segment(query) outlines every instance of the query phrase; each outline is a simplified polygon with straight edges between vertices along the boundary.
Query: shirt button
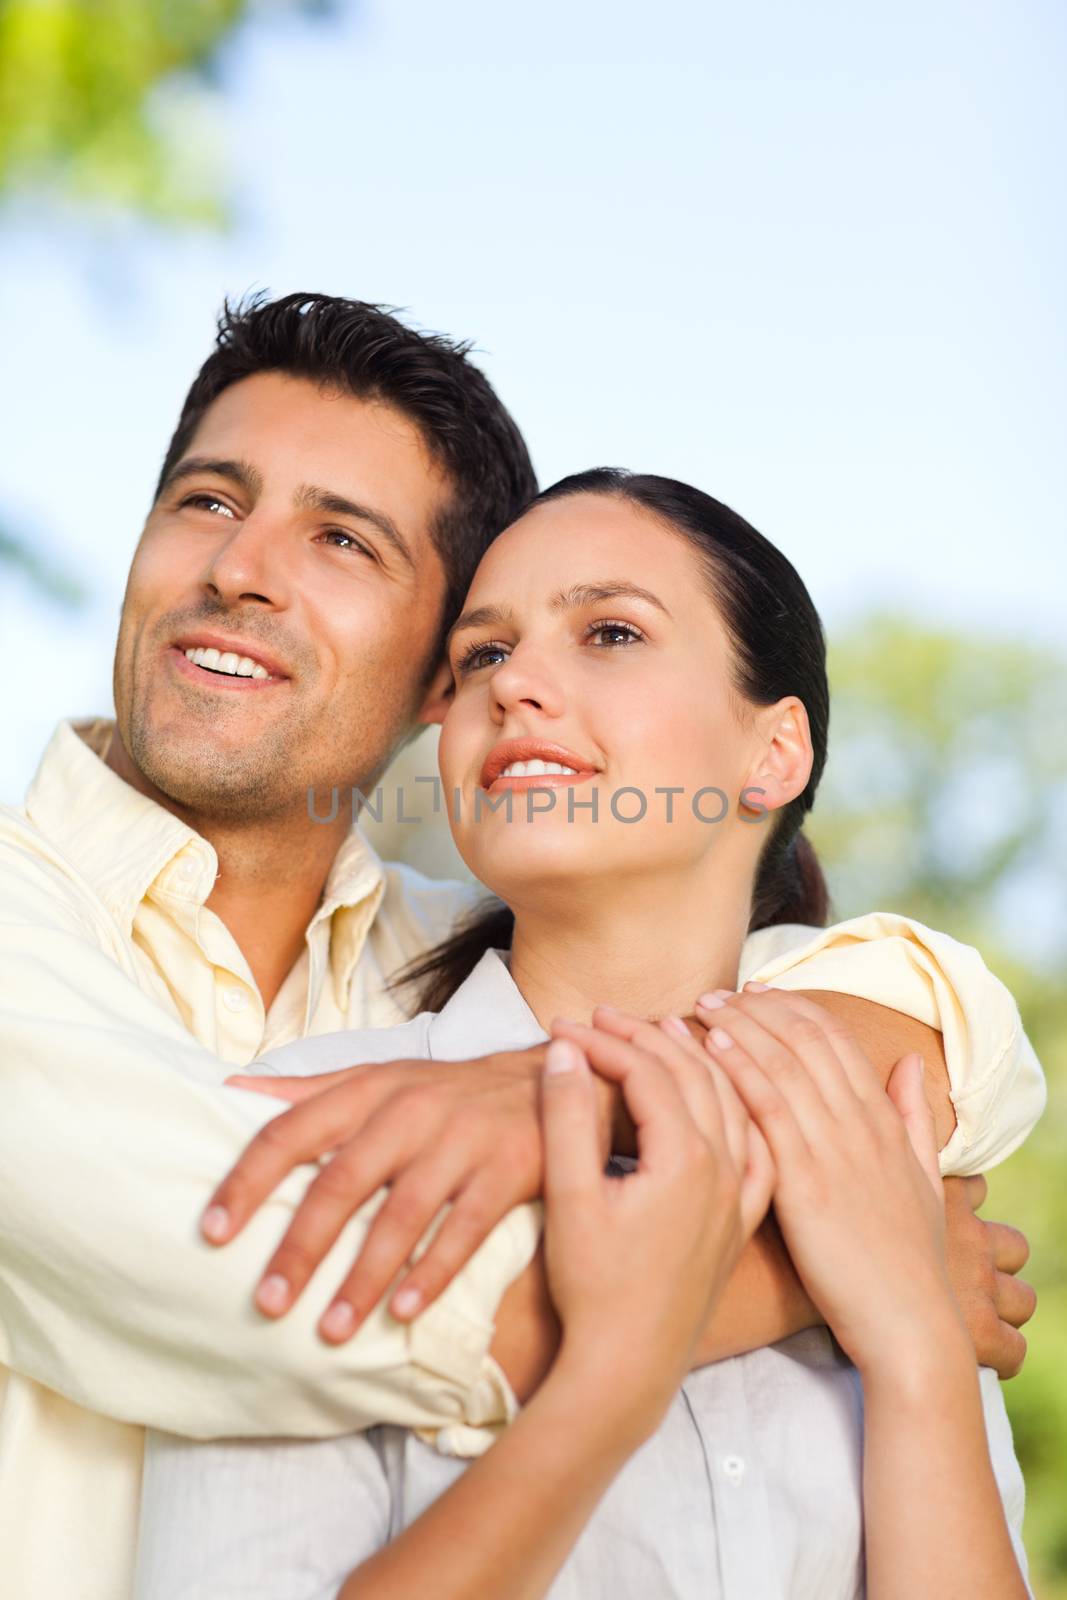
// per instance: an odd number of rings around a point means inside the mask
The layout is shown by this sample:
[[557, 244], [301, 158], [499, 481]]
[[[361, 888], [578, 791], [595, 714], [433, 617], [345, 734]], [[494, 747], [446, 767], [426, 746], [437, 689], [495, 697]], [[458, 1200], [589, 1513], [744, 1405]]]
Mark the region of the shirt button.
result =
[[744, 1459], [736, 1455], [730, 1455], [723, 1458], [721, 1463], [723, 1474], [731, 1484], [740, 1484], [743, 1479], [746, 1468]]
[[232, 987], [223, 992], [223, 1002], [227, 1009], [233, 1012], [240, 1012], [246, 1009], [249, 1003], [248, 995], [242, 988]]

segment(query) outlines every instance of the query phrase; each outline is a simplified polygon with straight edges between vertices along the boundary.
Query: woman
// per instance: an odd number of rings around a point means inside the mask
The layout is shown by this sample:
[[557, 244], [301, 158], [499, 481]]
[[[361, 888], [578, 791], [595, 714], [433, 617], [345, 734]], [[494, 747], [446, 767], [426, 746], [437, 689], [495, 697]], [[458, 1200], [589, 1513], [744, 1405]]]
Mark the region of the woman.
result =
[[[455, 690], [439, 749], [455, 838], [470, 867], [506, 903], [415, 974], [436, 1011], [407, 1026], [406, 1054], [524, 1044], [553, 1031], [545, 1086], [547, 1268], [563, 1336], [551, 1374], [500, 1442], [467, 1471], [394, 1428], [318, 1444], [150, 1445], [145, 1486], [141, 1600], [183, 1595], [386, 1596], [792, 1595], [831, 1600], [867, 1591], [882, 1600], [950, 1592], [1006, 1597], [1027, 1593], [997, 1493], [972, 1351], [947, 1284], [941, 1250], [936, 1152], [914, 1059], [897, 1064], [887, 1099], [861, 1053], [811, 1009], [802, 1062], [781, 1048], [783, 996], [734, 994], [746, 930], [804, 918], [820, 888], [799, 831], [824, 763], [828, 710], [821, 626], [792, 566], [741, 519], [698, 491], [661, 479], [594, 471], [547, 490], [486, 554], [449, 643]], [[767, 1204], [773, 1168], [775, 1207], [798, 1270], [846, 1355], [821, 1331], [684, 1376], [708, 1303]], [[604, 1179], [589, 1114], [589, 1065], [621, 1082], [640, 1137], [637, 1173]], [[273, 1057], [278, 1071], [343, 1064], [360, 1055], [352, 1034], [287, 1046]], [[702, 1053], [678, 1018], [697, 993], [711, 1028]], [[1006, 1482], [1015, 1465], [990, 1400], [990, 1436]], [[606, 998], [658, 1023], [600, 1009]]]

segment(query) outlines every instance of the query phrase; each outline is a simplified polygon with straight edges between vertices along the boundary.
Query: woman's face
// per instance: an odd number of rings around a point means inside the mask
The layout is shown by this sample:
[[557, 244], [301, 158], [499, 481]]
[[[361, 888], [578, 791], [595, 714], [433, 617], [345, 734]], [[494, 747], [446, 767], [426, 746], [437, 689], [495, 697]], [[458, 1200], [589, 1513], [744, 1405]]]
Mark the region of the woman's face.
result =
[[729, 839], [752, 864], [766, 835], [740, 794], [757, 779], [766, 743], [763, 725], [731, 686], [731, 646], [692, 545], [653, 516], [622, 498], [585, 494], [538, 505], [496, 540], [482, 560], [449, 646], [456, 693], [443, 723], [439, 756], [454, 838], [468, 866], [486, 885], [513, 904], [570, 880], [699, 869]]

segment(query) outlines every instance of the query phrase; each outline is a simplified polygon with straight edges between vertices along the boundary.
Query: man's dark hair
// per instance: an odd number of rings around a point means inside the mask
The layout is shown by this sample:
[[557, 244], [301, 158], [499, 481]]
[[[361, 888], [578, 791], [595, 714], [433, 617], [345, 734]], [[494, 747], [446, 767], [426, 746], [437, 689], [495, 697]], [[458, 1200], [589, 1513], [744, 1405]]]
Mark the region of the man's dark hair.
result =
[[262, 293], [222, 305], [215, 349], [200, 369], [188, 393], [159, 478], [157, 497], [187, 447], [206, 410], [228, 386], [258, 373], [276, 371], [391, 405], [417, 425], [432, 458], [448, 473], [454, 492], [430, 531], [445, 568], [447, 588], [441, 623], [441, 639], [460, 607], [482, 554], [497, 534], [516, 518], [537, 490], [536, 476], [521, 433], [482, 372], [467, 359], [471, 345], [409, 328], [383, 306], [321, 294], [296, 293], [271, 302]]

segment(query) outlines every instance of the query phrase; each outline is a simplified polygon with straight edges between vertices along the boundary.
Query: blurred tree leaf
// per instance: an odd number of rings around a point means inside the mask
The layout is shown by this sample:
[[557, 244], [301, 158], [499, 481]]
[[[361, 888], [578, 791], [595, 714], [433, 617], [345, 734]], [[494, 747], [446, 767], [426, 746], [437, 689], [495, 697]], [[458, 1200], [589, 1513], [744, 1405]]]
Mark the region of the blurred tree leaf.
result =
[[277, 0], [271, 8], [252, 0], [0, 0], [0, 193], [32, 192], [117, 207], [162, 221], [217, 225], [226, 218], [219, 152], [211, 130], [218, 96], [215, 76], [221, 52], [242, 22], [269, 10], [322, 11], [322, 5], [300, 0]]
[[[228, 204], [216, 114], [221, 95], [217, 80], [221, 55], [243, 23], [271, 12], [325, 13], [331, 9], [326, 0], [135, 0], [0, 0], [0, 200], [29, 195], [136, 214], [161, 224], [221, 226], [227, 219]], [[0, 531], [0, 569], [18, 568], [44, 595], [74, 605], [83, 597], [83, 585], [47, 567], [12, 533]]]

